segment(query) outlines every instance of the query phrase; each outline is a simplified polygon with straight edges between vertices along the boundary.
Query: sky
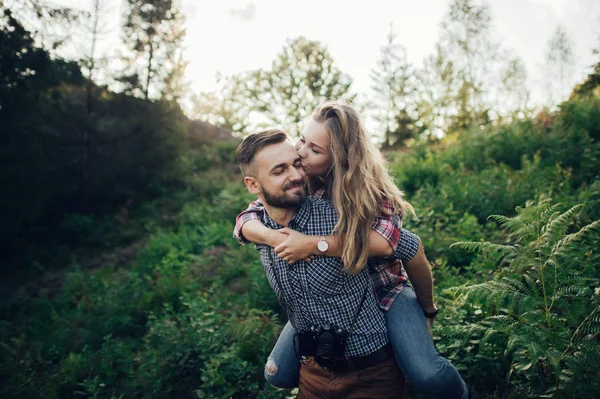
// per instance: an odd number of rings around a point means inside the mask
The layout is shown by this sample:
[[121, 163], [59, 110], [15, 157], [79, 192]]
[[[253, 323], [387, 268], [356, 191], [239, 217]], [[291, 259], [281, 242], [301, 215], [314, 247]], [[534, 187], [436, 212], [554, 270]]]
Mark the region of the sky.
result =
[[[380, 49], [385, 42], [392, 22], [398, 42], [406, 46], [409, 60], [419, 66], [425, 57], [433, 52], [440, 33], [440, 23], [449, 6], [450, 0], [397, 0], [393, 1], [375, 0], [356, 2], [332, 0], [306, 0], [299, 2], [280, 0], [227, 0], [223, 1], [189, 0], [184, 3], [185, 14], [188, 19], [186, 47], [190, 63], [186, 74], [195, 90], [209, 90], [214, 87], [214, 77], [217, 70], [226, 75], [254, 68], [268, 68], [272, 59], [285, 43], [286, 39], [303, 35], [312, 40], [318, 40], [326, 45], [341, 70], [354, 77], [354, 89], [359, 92], [368, 92], [371, 84], [369, 74], [376, 64]], [[548, 41], [559, 23], [563, 25], [572, 40], [576, 64], [573, 84], [586, 76], [593, 61], [592, 49], [600, 47], [600, 0], [493, 0], [488, 2], [493, 16], [496, 37], [525, 61], [533, 90], [543, 64]]]
[[[186, 20], [185, 58], [190, 62], [185, 75], [193, 92], [210, 91], [216, 88], [216, 73], [228, 75], [258, 68], [268, 68], [272, 60], [288, 40], [302, 35], [311, 40], [317, 40], [326, 45], [340, 69], [354, 78], [354, 92], [369, 94], [371, 83], [369, 76], [371, 69], [375, 68], [381, 45], [385, 44], [391, 22], [399, 43], [406, 47], [409, 61], [418, 67], [427, 55], [432, 54], [440, 33], [440, 23], [449, 7], [450, 0], [375, 0], [351, 2], [347, 0], [305, 0], [301, 1], [279, 0], [180, 0]], [[543, 96], [539, 81], [548, 42], [558, 25], [562, 24], [571, 39], [576, 63], [571, 85], [584, 79], [597, 57], [592, 55], [592, 48], [600, 48], [600, 0], [487, 0], [493, 19], [494, 34], [504, 47], [510, 49], [525, 62], [533, 102], [539, 102]], [[108, 53], [117, 48], [121, 10], [121, 0], [107, 0], [113, 8], [109, 25], [113, 28], [103, 41], [102, 48]], [[58, 3], [84, 8], [93, 0], [54, 0]]]

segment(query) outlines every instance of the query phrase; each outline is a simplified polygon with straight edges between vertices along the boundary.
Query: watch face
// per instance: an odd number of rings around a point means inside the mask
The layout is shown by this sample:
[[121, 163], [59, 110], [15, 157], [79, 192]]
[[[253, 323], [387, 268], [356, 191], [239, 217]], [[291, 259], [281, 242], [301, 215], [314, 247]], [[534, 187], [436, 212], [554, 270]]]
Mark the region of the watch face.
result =
[[328, 243], [324, 240], [322, 240], [318, 242], [317, 246], [320, 251], [323, 252], [327, 251], [328, 247]]

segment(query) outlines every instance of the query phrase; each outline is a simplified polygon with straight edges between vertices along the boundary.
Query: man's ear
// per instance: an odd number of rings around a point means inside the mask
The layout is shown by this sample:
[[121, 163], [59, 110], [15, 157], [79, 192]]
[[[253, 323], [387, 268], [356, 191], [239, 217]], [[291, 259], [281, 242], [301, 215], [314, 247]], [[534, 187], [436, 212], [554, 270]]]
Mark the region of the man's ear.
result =
[[262, 192], [261, 188], [259, 183], [255, 177], [247, 176], [245, 177], [244, 178], [244, 183], [250, 193], [258, 195]]

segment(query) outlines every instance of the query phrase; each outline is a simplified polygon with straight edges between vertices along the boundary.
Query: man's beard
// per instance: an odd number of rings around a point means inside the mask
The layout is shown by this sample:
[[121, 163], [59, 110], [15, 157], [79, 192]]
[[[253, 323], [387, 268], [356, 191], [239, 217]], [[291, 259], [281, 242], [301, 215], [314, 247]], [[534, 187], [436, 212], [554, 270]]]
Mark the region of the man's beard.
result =
[[301, 182], [300, 186], [288, 191], [289, 187], [294, 187], [297, 183], [291, 183], [285, 186], [283, 192], [279, 194], [272, 194], [263, 188], [262, 192], [266, 204], [276, 208], [295, 208], [301, 206], [305, 201], [307, 193], [307, 186], [305, 182]]

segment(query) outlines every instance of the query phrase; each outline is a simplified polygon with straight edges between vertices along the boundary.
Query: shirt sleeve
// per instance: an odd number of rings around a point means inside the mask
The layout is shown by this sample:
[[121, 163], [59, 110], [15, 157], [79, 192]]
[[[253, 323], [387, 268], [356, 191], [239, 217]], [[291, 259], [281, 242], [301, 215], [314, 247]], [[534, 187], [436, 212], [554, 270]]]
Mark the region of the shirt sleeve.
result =
[[376, 216], [372, 225], [372, 230], [378, 233], [388, 242], [391, 247], [395, 249], [397, 246], [400, 238], [402, 225], [402, 216], [398, 213], [393, 213], [394, 211], [391, 201], [383, 200], [382, 205], [388, 213], [381, 213]]
[[373, 222], [372, 229], [381, 235], [385, 239], [394, 250], [391, 257], [403, 261], [411, 260], [417, 253], [419, 246], [419, 237], [415, 234], [407, 230], [402, 228], [402, 215], [399, 213], [392, 214], [394, 210], [391, 202], [385, 199], [381, 205], [388, 211], [388, 214], [378, 214]]
[[251, 220], [261, 220], [264, 214], [264, 206], [260, 200], [256, 200], [251, 202], [247, 209], [242, 212], [236, 217], [236, 221], [233, 233], [233, 236], [240, 244], [245, 245], [250, 243], [243, 235], [241, 231], [243, 225], [247, 222]]
[[392, 258], [398, 259], [402, 261], [408, 261], [412, 259], [416, 254], [418, 250], [420, 241], [417, 235], [405, 229], [401, 229], [401, 232], [399, 242], [392, 255]]

